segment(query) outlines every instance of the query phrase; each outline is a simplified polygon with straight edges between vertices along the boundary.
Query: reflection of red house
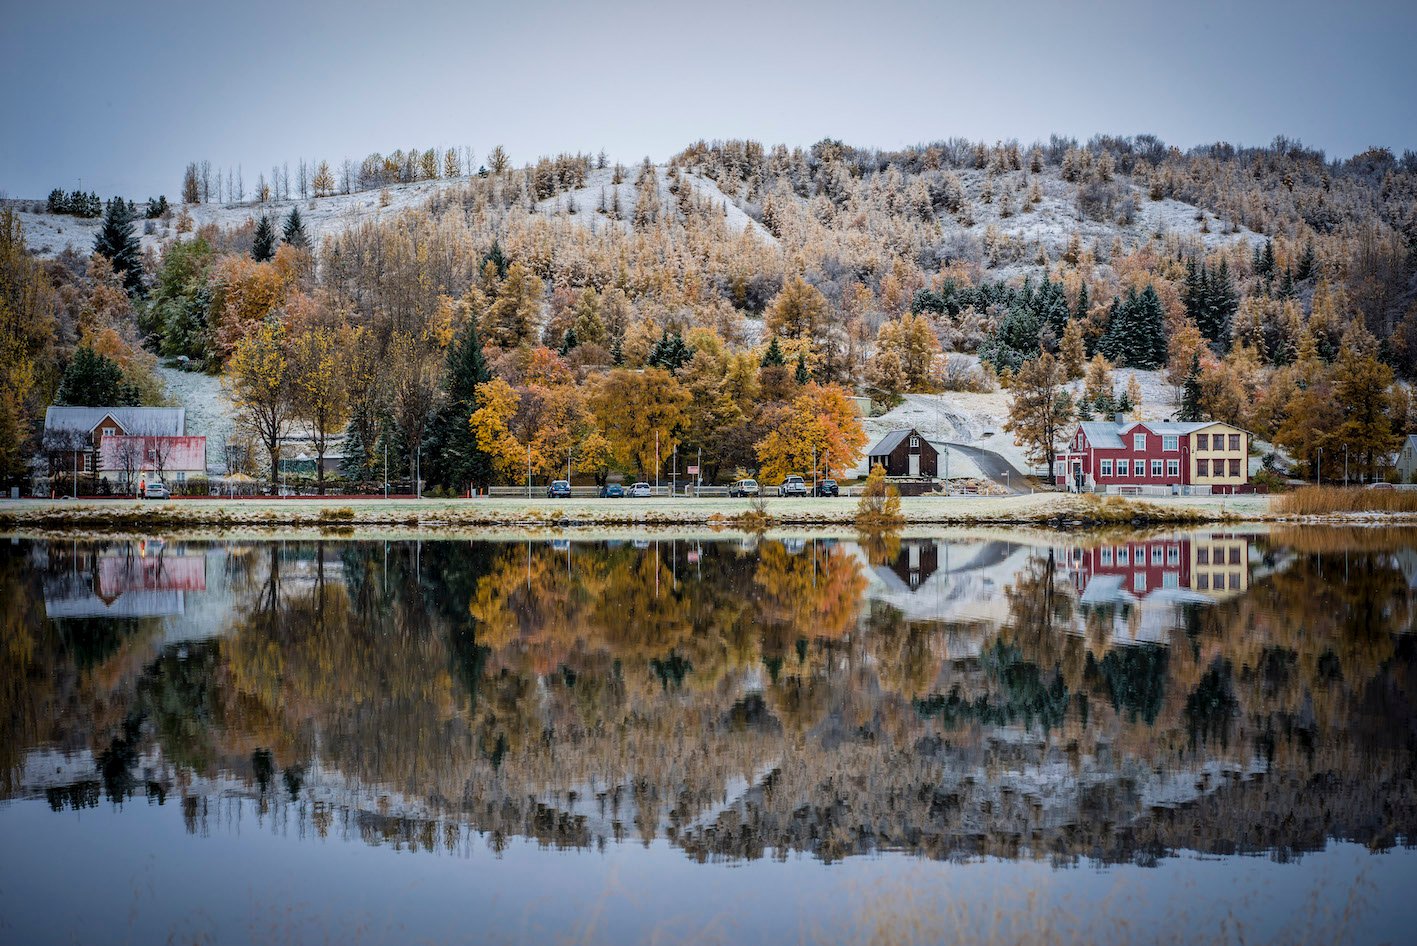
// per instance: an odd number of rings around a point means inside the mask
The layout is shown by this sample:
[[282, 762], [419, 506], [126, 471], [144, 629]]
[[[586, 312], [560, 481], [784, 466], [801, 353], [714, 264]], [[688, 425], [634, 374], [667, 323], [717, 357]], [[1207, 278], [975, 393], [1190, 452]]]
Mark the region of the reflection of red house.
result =
[[100, 556], [97, 563], [96, 592], [105, 599], [112, 599], [123, 593], [133, 591], [206, 591], [206, 559], [199, 555], [159, 555], [144, 557], [129, 555]]
[[1139, 601], [1157, 593], [1177, 597], [1211, 598], [1248, 589], [1248, 541], [1240, 536], [1198, 534], [1166, 537], [1143, 541], [1123, 541], [1106, 545], [1068, 550], [1066, 563], [1072, 582], [1084, 601]]

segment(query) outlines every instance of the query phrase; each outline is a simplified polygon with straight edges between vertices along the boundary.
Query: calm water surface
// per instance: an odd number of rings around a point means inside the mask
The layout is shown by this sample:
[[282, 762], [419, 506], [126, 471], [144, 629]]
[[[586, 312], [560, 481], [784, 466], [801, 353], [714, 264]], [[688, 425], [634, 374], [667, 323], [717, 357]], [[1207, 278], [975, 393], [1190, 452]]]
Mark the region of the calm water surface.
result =
[[1305, 530], [1032, 536], [954, 532], [938, 539], [701, 541], [3, 541], [0, 557], [0, 943], [436, 942], [1409, 942], [1417, 921], [1417, 633], [1417, 530]]

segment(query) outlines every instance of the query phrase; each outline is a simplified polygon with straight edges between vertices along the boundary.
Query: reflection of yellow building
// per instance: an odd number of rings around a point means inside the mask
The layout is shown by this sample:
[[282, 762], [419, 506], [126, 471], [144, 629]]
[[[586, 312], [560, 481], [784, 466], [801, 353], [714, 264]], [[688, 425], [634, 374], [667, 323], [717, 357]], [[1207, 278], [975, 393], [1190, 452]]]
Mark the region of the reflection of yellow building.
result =
[[1242, 593], [1248, 589], [1249, 581], [1248, 554], [1248, 541], [1243, 537], [1221, 534], [1199, 534], [1190, 541], [1190, 589], [1218, 600]]

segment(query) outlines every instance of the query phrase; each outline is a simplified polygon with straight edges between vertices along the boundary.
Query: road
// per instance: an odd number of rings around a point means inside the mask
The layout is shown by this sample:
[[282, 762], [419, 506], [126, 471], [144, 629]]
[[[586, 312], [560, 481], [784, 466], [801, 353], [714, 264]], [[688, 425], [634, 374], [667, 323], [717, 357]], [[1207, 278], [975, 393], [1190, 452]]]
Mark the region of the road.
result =
[[947, 442], [945, 446], [951, 450], [956, 451], [972, 460], [984, 475], [1016, 494], [1027, 492], [1028, 475], [1014, 466], [1000, 454], [982, 448]]

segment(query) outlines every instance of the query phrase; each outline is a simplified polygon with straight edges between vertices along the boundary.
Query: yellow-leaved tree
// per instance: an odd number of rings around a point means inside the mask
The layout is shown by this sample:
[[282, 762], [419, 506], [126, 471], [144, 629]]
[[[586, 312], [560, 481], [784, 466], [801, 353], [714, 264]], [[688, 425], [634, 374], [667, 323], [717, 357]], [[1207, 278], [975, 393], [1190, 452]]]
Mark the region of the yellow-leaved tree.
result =
[[814, 467], [823, 478], [855, 464], [867, 442], [857, 409], [847, 392], [839, 386], [810, 384], [788, 405], [780, 409], [770, 424], [770, 432], [755, 445], [760, 464], [759, 477], [766, 483], [780, 482], [785, 476], [794, 473], [810, 476]]
[[308, 429], [316, 454], [316, 472], [317, 490], [322, 496], [325, 490], [325, 458], [330, 437], [342, 431], [350, 418], [350, 387], [347, 381], [348, 365], [344, 357], [349, 348], [352, 332], [348, 327], [339, 330], [317, 325], [297, 334], [291, 339], [290, 368], [296, 416]]
[[286, 330], [278, 318], [271, 316], [253, 328], [238, 342], [227, 363], [225, 386], [241, 422], [264, 446], [269, 457], [270, 485], [279, 480], [280, 442], [288, 431], [295, 414], [295, 400], [287, 348]]
[[678, 444], [679, 431], [686, 425], [690, 394], [669, 372], [658, 368], [650, 368], [640, 372], [617, 369], [606, 375], [590, 398], [590, 405], [599, 423], [599, 428], [618, 460], [628, 469], [647, 476], [657, 473]]
[[494, 469], [504, 478], [510, 478], [525, 467], [527, 461], [526, 448], [510, 433], [510, 425], [518, 410], [519, 396], [504, 379], [495, 378], [477, 386], [475, 397], [476, 408], [469, 420], [479, 447], [491, 457]]

